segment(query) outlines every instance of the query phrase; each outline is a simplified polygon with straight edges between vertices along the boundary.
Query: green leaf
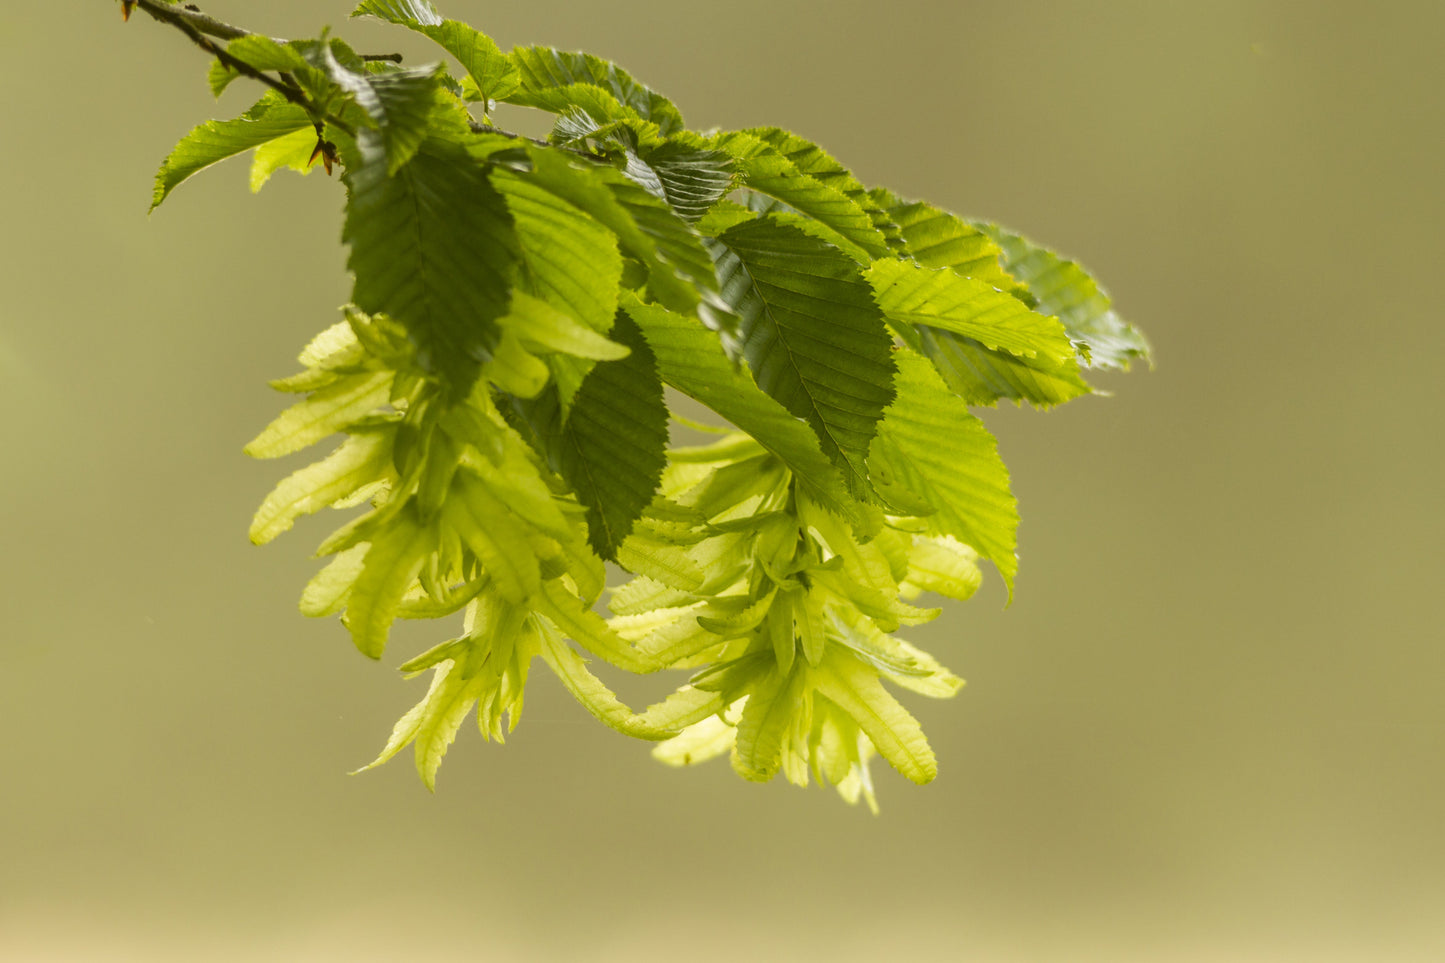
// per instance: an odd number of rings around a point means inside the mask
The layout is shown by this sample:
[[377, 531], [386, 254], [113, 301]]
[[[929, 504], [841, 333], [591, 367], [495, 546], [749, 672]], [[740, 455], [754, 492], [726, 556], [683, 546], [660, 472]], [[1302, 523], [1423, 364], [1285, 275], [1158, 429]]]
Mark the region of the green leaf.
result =
[[949, 536], [930, 537], [919, 535], [913, 538], [908, 554], [907, 572], [901, 587], [906, 598], [913, 598], [917, 593], [928, 591], [961, 601], [969, 599], [981, 585], [981, 574], [976, 563], [978, 552]]
[[746, 132], [720, 134], [711, 141], [714, 146], [734, 157], [738, 170], [749, 189], [776, 199], [790, 208], [815, 219], [834, 230], [866, 257], [884, 257], [888, 252], [887, 238], [875, 225], [870, 214], [838, 186], [831, 185], [800, 170], [796, 164], [762, 140]]
[[625, 173], [655, 196], [664, 200], [686, 222], [695, 223], [721, 198], [731, 191], [734, 179], [732, 159], [721, 151], [695, 149], [672, 141], [658, 147], [627, 151]]
[[411, 162], [390, 177], [384, 157], [374, 155], [346, 176], [351, 189], [343, 240], [352, 247], [348, 264], [355, 277], [353, 300], [364, 312], [387, 314], [404, 325], [417, 349], [417, 359], [425, 371], [442, 376], [455, 396], [465, 396], [497, 340], [495, 319], [507, 311], [517, 250], [510, 213], [481, 166], [461, 148], [440, 139], [425, 142]]
[[520, 83], [520, 76], [515, 63], [500, 50], [491, 38], [465, 23], [442, 18], [427, 0], [366, 0], [352, 12], [351, 17], [371, 16], [410, 28], [430, 38], [458, 60], [476, 84], [482, 96], [489, 99], [501, 99], [513, 93]]
[[630, 349], [629, 357], [596, 365], [583, 381], [560, 438], [560, 472], [588, 510], [589, 542], [604, 560], [615, 560], [620, 545], [655, 495], [666, 460], [665, 451], [668, 438], [668, 413], [655, 359], [636, 324], [624, 313], [619, 313], [612, 330], [616, 340]]
[[869, 194], [899, 227], [906, 253], [923, 266], [933, 268], [950, 268], [958, 274], [986, 282], [1006, 291], [1012, 291], [1018, 283], [1002, 266], [1000, 247], [986, 234], [957, 216], [926, 203], [905, 201], [880, 188]]
[[256, 513], [249, 532], [251, 541], [256, 544], [265, 544], [290, 528], [299, 516], [316, 512], [366, 486], [391, 475], [391, 434], [386, 432], [371, 431], [352, 436], [329, 457], [294, 473], [281, 482], [267, 497]]
[[828, 187], [838, 190], [867, 213], [875, 229], [883, 236], [885, 243], [890, 249], [902, 243], [900, 228], [890, 214], [851, 172], [818, 145], [794, 133], [775, 127], [758, 127], [740, 132], [756, 138], [770, 146], [802, 172]]
[[965, 402], [951, 394], [927, 362], [909, 352], [899, 352], [898, 399], [888, 408], [869, 460], [877, 491], [886, 501], [894, 491], [908, 492], [934, 510], [923, 519], [931, 534], [953, 536], [995, 563], [1011, 594], [1018, 564], [1015, 552], [1018, 521], [1017, 504], [1010, 490], [1008, 472], [998, 455], [996, 442], [981, 422], [969, 412]]
[[309, 53], [316, 67], [321, 70], [364, 111], [375, 130], [358, 132], [358, 143], [365, 156], [369, 144], [376, 145], [385, 156], [387, 173], [393, 174], [410, 161], [427, 137], [437, 99], [441, 69], [439, 64], [375, 73], [353, 70], [341, 64], [335, 55], [332, 44], [315, 45]]
[[853, 523], [858, 523], [860, 508], [843, 484], [842, 476], [823, 453], [817, 436], [775, 400], [761, 391], [748, 375], [731, 364], [715, 338], [687, 319], [656, 305], [645, 304], [629, 294], [623, 301], [624, 310], [637, 322], [654, 353], [663, 382], [702, 403], [746, 432], [790, 469], [799, 484], [819, 503]]
[[481, 564], [482, 568], [494, 581], [498, 593], [505, 601], [517, 605], [528, 603], [541, 590], [542, 580], [538, 558], [528, 549], [529, 541], [526, 527], [491, 490], [488, 484], [464, 468], [455, 473], [451, 495], [442, 505], [442, 523], [457, 533]]
[[642, 713], [635, 713], [619, 700], [611, 690], [587, 668], [585, 661], [554, 632], [543, 632], [542, 655], [562, 683], [580, 704], [596, 718], [615, 730], [634, 738], [651, 741], [665, 740], [678, 735], [682, 729], [716, 713], [723, 706], [718, 694], [685, 687]]
[[990, 349], [1035, 360], [1037, 366], [1051, 371], [1073, 365], [1075, 352], [1061, 324], [1054, 319], [1030, 311], [1023, 303], [984, 281], [964, 277], [947, 268], [931, 269], [908, 261], [888, 259], [875, 262], [867, 272], [879, 305], [890, 322], [927, 326], [960, 334]]
[[560, 353], [591, 360], [618, 360], [629, 356], [630, 349], [597, 333], [593, 328], [580, 324], [569, 314], [552, 307], [548, 302], [514, 290], [510, 313], [497, 320], [504, 331], [512, 332], [528, 351], [538, 354]]
[[992, 406], [1002, 398], [1028, 402], [1040, 408], [1048, 408], [1091, 393], [1093, 389], [1082, 379], [1076, 364], [1054, 369], [1038, 367], [1033, 360], [991, 350], [968, 338], [943, 330], [921, 327], [915, 330], [914, 346], [930, 359], [951, 390], [971, 404]]
[[891, 340], [869, 285], [854, 262], [839, 251], [798, 230], [763, 219], [735, 225], [714, 241], [724, 300], [740, 315], [743, 352], [759, 387], [795, 415], [806, 419], [818, 434], [823, 450], [843, 472], [850, 491], [861, 499], [869, 492], [864, 462], [883, 410], [893, 398]]
[[548, 617], [562, 632], [594, 655], [621, 669], [636, 673], [651, 673], [660, 667], [631, 648], [608, 624], [602, 617], [563, 587], [559, 580], [544, 583], [542, 598], [534, 600], [535, 609]]
[[250, 177], [250, 188], [253, 193], [259, 192], [275, 172], [288, 167], [304, 176], [309, 174], [314, 165], [312, 161], [318, 139], [313, 129], [301, 128], [292, 133], [257, 147], [254, 154]]
[[410, 504], [395, 515], [391, 523], [373, 539], [364, 559], [363, 567], [351, 590], [344, 620], [359, 651], [373, 659], [379, 659], [385, 648], [390, 627], [397, 616], [403, 596], [421, 571], [425, 556], [434, 549], [436, 538], [434, 530], [422, 523]]
[[[600, 334], [609, 331], [615, 315], [623, 265], [615, 235], [590, 216], [533, 181], [510, 171], [498, 170], [492, 174], [493, 183], [504, 196], [514, 218], [519, 246], [518, 290], [534, 295]], [[592, 364], [577, 358], [554, 357], [546, 360], [557, 385], [564, 416]]]
[[813, 674], [817, 691], [835, 704], [856, 722], [882, 756], [900, 773], [917, 784], [927, 784], [937, 775], [935, 756], [916, 720], [879, 683], [877, 670], [837, 647], [831, 647], [822, 664]]
[[340, 552], [309, 581], [303, 592], [299, 610], [307, 617], [323, 617], [333, 615], [341, 611], [352, 587], [362, 571], [369, 544], [363, 543]]
[[732, 760], [735, 771], [748, 781], [766, 782], [773, 778], [782, 763], [782, 748], [786, 732], [795, 725], [796, 715], [804, 709], [801, 703], [803, 671], [786, 674], [775, 667], [751, 684], [738, 727]]
[[656, 123], [665, 136], [682, 130], [684, 125], [681, 115], [670, 101], [635, 80], [626, 72], [612, 63], [586, 53], [561, 51], [548, 47], [514, 47], [510, 56], [519, 69], [521, 82], [519, 90], [502, 99], [522, 105], [545, 107], [546, 91], [578, 84], [594, 85], [606, 91], [638, 117]]
[[696, 230], [672, 212], [668, 205], [616, 170], [570, 158], [564, 152], [528, 144], [529, 165], [520, 175], [594, 218], [617, 236], [621, 251], [647, 267], [650, 291], [661, 304], [687, 316], [695, 313], [705, 325], [723, 336], [727, 347], [738, 322], [718, 293], [718, 282], [713, 263]]
[[960, 276], [948, 268], [931, 269], [903, 260], [880, 260], [868, 270], [878, 303], [902, 338], [932, 360], [949, 387], [971, 404], [993, 404], [1002, 397], [1028, 400], [1039, 405], [1055, 404], [1090, 391], [1080, 377], [1072, 343], [1058, 321], [1033, 312], [1021, 301], [986, 282]]
[[279, 94], [269, 93], [243, 116], [229, 121], [210, 121], [195, 128], [178, 143], [157, 172], [151, 207], [152, 211], [161, 204], [175, 187], [198, 172], [221, 161], [304, 128], [312, 128], [312, 122], [303, 109], [286, 101]]
[[[486, 681], [482, 675], [469, 675], [459, 662], [440, 666], [436, 670], [441, 682], [427, 693], [422, 712], [414, 730], [416, 770], [429, 791], [435, 791], [435, 777], [442, 761], [468, 713], [476, 703]], [[387, 748], [399, 738], [395, 730]]]
[[1064, 259], [1021, 236], [992, 224], [978, 225], [1002, 247], [1004, 265], [1011, 274], [1023, 282], [1036, 300], [1039, 312], [1057, 316], [1071, 339], [1082, 344], [1081, 353], [1086, 364], [1093, 368], [1127, 370], [1135, 359], [1150, 360], [1150, 347], [1141, 332], [1113, 312], [1109, 296], [1079, 264]]
[[314, 392], [305, 399], [285, 410], [245, 447], [245, 453], [254, 458], [275, 458], [297, 451], [345, 428], [389, 402], [393, 373], [389, 371], [367, 371], [345, 377]]

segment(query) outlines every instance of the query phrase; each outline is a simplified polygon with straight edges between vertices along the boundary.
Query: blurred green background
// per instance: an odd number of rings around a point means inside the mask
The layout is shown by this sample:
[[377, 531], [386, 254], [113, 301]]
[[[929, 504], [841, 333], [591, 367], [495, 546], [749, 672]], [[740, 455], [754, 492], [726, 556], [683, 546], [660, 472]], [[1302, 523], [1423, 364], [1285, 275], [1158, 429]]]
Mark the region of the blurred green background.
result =
[[[444, 630], [409, 626], [380, 666], [356, 655], [339, 624], [303, 620], [294, 607], [327, 519], [261, 550], [245, 540], [250, 514], [287, 465], [248, 462], [239, 449], [283, 402], [264, 386], [347, 297], [338, 182], [283, 174], [254, 199], [241, 161], [207, 172], [147, 220], [151, 175], [174, 141], [205, 117], [238, 114], [255, 92], [240, 85], [213, 106], [200, 52], [142, 15], [123, 25], [112, 0], [0, 5], [0, 403], [0, 728], [0, 960], [290, 960], [957, 959], [988, 961], [1440, 960], [1445, 957], [1445, 650], [1438, 602], [1443, 565], [1440, 298], [1445, 4], [945, 2], [444, 2], [501, 42], [581, 47], [615, 60], [677, 101], [694, 127], [781, 124], [820, 142], [868, 181], [1010, 225], [1081, 259], [1155, 342], [1159, 370], [1106, 379], [1116, 397], [1084, 399], [1055, 412], [990, 411], [1022, 505], [1020, 590], [1007, 611], [997, 583], [914, 636], [971, 682], [951, 704], [909, 698], [941, 757], [937, 783], [919, 789], [878, 765], [882, 816], [844, 807], [831, 792], [742, 784], [723, 763], [677, 773], [593, 722], [539, 671], [521, 727], [503, 748], [464, 728], [431, 797], [405, 760], [353, 779], [424, 682], [400, 683], [393, 667]], [[211, 13], [277, 36], [312, 35], [329, 22], [364, 49], [431, 56], [400, 29], [344, 23], [349, 1], [212, 0]]]

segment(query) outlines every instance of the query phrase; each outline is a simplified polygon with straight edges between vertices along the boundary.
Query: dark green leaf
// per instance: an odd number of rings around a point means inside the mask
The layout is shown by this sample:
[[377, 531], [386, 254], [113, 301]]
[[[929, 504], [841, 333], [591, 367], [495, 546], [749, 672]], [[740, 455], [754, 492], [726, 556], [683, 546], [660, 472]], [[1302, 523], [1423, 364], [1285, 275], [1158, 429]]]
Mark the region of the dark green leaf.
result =
[[425, 141], [412, 161], [389, 177], [385, 157], [374, 151], [360, 168], [347, 173], [351, 191], [343, 240], [352, 247], [348, 265], [356, 276], [353, 300], [364, 312], [387, 314], [404, 325], [417, 348], [419, 363], [428, 371], [443, 376], [457, 397], [466, 394], [497, 340], [495, 319], [507, 311], [517, 246], [507, 205], [476, 161], [465, 150], [446, 141]]
[[869, 284], [853, 261], [833, 247], [791, 227], [763, 218], [735, 225], [714, 241], [724, 300], [740, 315], [744, 354], [759, 387], [796, 416], [807, 419], [818, 434], [824, 451], [844, 473], [850, 492], [863, 499], [868, 491], [865, 460], [881, 414], [893, 398], [891, 339]]
[[859, 507], [844, 486], [841, 475], [823, 453], [817, 437], [810, 428], [756, 386], [747, 373], [730, 363], [714, 336], [686, 318], [655, 305], [645, 304], [627, 295], [623, 307], [639, 325], [656, 356], [659, 371], [665, 383], [705, 405], [756, 439], [758, 443], [779, 458], [793, 473], [797, 483], [819, 503], [855, 525], [859, 520]]
[[693, 149], [673, 142], [654, 148], [643, 148], [639, 151], [627, 150], [626, 174], [656, 196], [664, 200], [682, 219], [694, 224], [721, 198], [731, 190], [733, 182], [733, 165], [730, 156], [718, 151]]
[[589, 542], [604, 560], [615, 560], [618, 549], [655, 495], [666, 459], [668, 413], [655, 358], [634, 321], [624, 313], [619, 313], [611, 337], [632, 350], [627, 358], [595, 364], [583, 382], [562, 431], [559, 454], [561, 473], [588, 510]]

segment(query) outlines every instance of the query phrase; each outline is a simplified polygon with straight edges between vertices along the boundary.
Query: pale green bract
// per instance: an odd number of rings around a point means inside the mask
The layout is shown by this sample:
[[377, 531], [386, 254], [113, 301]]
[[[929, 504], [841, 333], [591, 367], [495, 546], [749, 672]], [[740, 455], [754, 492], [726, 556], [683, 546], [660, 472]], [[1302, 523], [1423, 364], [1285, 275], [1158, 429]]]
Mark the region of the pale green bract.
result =
[[[342, 164], [353, 303], [300, 353], [301, 371], [272, 384], [300, 396], [245, 448], [255, 458], [283, 457], [340, 434], [332, 453], [287, 475], [258, 509], [249, 534], [261, 545], [329, 506], [352, 514], [319, 548], [330, 559], [303, 590], [303, 613], [340, 617], [361, 653], [383, 658], [395, 620], [460, 618], [460, 633], [401, 664], [407, 676], [430, 672], [430, 687], [398, 723], [373, 767], [410, 746], [427, 787], [471, 711], [485, 740], [502, 741], [520, 719], [531, 665], [539, 659], [586, 711], [618, 732], [653, 743], [656, 758], [679, 768], [724, 755], [747, 781], [823, 782], [877, 810], [870, 761], [878, 757], [915, 784], [934, 779], [938, 761], [919, 725], [893, 692], [948, 699], [963, 680], [904, 637], [941, 613], [927, 598], [969, 599], [988, 560], [1013, 594], [1019, 514], [995, 440], [969, 407], [1011, 400], [1046, 407], [1092, 392], [1082, 372], [1148, 360], [1148, 345], [1083, 269], [1012, 232], [866, 186], [820, 146], [778, 128], [691, 133], [673, 103], [605, 59], [536, 46], [504, 52], [476, 28], [445, 18], [426, 0], [366, 0], [353, 13], [397, 24], [435, 41], [446, 62], [416, 68], [360, 56], [336, 38], [285, 42], [253, 34], [233, 39], [209, 75], [215, 93], [250, 72], [274, 77], [276, 88], [238, 119], [203, 123], [178, 143], [157, 174], [153, 207], [198, 171], [251, 149], [253, 191], [279, 172]], [[638, 712], [613, 693], [605, 674], [659, 675], [660, 699]], [[554, 114], [552, 138], [534, 141], [493, 126], [512, 109]], [[682, 396], [712, 412], [721, 424], [693, 421], [672, 410]], [[705, 444], [670, 444], [670, 426], [713, 433]], [[608, 588], [609, 562], [628, 578]]]

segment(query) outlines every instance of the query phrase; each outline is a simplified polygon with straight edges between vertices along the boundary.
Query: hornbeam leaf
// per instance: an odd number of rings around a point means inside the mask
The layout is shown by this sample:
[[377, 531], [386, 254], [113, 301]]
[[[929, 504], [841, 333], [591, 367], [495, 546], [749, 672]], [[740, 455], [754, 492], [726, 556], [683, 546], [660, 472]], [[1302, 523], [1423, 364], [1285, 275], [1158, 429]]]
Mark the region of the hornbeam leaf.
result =
[[1074, 359], [1074, 349], [1059, 321], [1030, 311], [1023, 303], [984, 281], [964, 277], [947, 268], [932, 269], [904, 260], [886, 259], [875, 262], [867, 272], [881, 308], [891, 322], [900, 321], [910, 325], [922, 325], [963, 335], [989, 348], [1032, 359], [1047, 370], [1067, 367]]
[[377, 141], [386, 158], [387, 173], [392, 174], [409, 162], [428, 135], [428, 128], [435, 108], [441, 65], [435, 64], [378, 73], [358, 72], [341, 64], [333, 51], [332, 44], [320, 43], [307, 52], [317, 67], [343, 91], [351, 95], [370, 120], [376, 131], [374, 135], [364, 131], [358, 136], [364, 152], [367, 142]]
[[1089, 367], [1127, 370], [1134, 359], [1150, 360], [1150, 347], [1140, 331], [1121, 319], [1112, 309], [1108, 295], [1079, 264], [1064, 259], [1021, 236], [992, 224], [978, 226], [1002, 247], [1004, 267], [1026, 285], [1036, 300], [1040, 312], [1057, 316], [1073, 340], [1082, 343], [1083, 360]]
[[902, 260], [880, 260], [868, 269], [879, 303], [899, 334], [912, 346], [930, 358], [949, 387], [971, 404], [993, 405], [999, 398], [1024, 399], [1042, 407], [1059, 403], [1091, 391], [1080, 375], [1074, 349], [1061, 323], [1030, 310], [1022, 301], [983, 281], [963, 277], [948, 268], [931, 269]]
[[364, 559], [361, 573], [353, 585], [343, 619], [351, 633], [354, 644], [363, 654], [378, 660], [385, 649], [390, 627], [397, 616], [403, 596], [420, 573], [426, 554], [435, 549], [436, 533], [421, 522], [413, 506], [409, 504], [395, 515], [391, 523], [374, 537]]
[[391, 475], [391, 436], [390, 432], [370, 431], [351, 436], [328, 458], [295, 472], [280, 483], [265, 500], [255, 515], [249, 533], [252, 543], [265, 544], [290, 528], [299, 516], [316, 512], [361, 488]]
[[[475, 704], [487, 682], [486, 677], [480, 674], [469, 675], [464, 669], [465, 661], [459, 661], [438, 666], [435, 672], [443, 677], [440, 684], [430, 691], [424, 701], [424, 708], [414, 730], [416, 770], [427, 788], [434, 792], [436, 774], [448, 749], [466, 716]], [[399, 737], [395, 730], [387, 748]], [[398, 726], [408, 721], [406, 715]]]
[[[623, 264], [616, 237], [595, 219], [533, 181], [507, 170], [496, 170], [491, 179], [504, 196], [515, 222], [520, 252], [517, 289], [536, 296], [600, 334], [610, 330], [615, 314]], [[575, 357], [551, 357], [546, 360], [557, 386], [564, 416], [591, 365], [582, 354]]]
[[364, 312], [387, 314], [404, 325], [417, 349], [417, 360], [425, 370], [443, 377], [454, 396], [464, 398], [497, 340], [495, 319], [506, 312], [510, 297], [510, 277], [517, 252], [510, 213], [481, 166], [462, 149], [441, 139], [424, 142], [411, 162], [389, 177], [385, 159], [372, 153], [361, 167], [347, 172], [350, 194], [343, 240], [352, 247], [348, 265], [355, 276], [353, 300]]
[[906, 201], [879, 187], [869, 195], [899, 227], [904, 244], [904, 252], [926, 268], [950, 268], [959, 274], [986, 282], [1006, 291], [1013, 291], [1019, 283], [1005, 270], [1001, 260], [1002, 252], [993, 239], [973, 225], [954, 215], [926, 203]]
[[880, 684], [877, 670], [838, 647], [830, 647], [821, 666], [812, 672], [816, 689], [855, 721], [885, 760], [904, 776], [917, 784], [929, 783], [937, 774], [936, 758], [918, 723]]
[[654, 148], [627, 151], [625, 173], [653, 194], [666, 201], [679, 216], [690, 223], [695, 223], [720, 199], [732, 189], [734, 179], [732, 159], [721, 151], [695, 149], [673, 141]]
[[661, 667], [646, 658], [631, 647], [611, 628], [605, 620], [570, 592], [557, 579], [545, 583], [542, 590], [543, 597], [533, 601], [536, 610], [547, 616], [563, 633], [592, 654], [619, 668], [636, 673], [650, 673]]
[[254, 154], [250, 177], [250, 188], [253, 193], [259, 192], [275, 172], [287, 167], [305, 176], [312, 170], [318, 137], [311, 128], [301, 128], [292, 133], [257, 147]]
[[924, 590], [962, 601], [970, 598], [981, 585], [981, 574], [976, 563], [978, 556], [977, 551], [949, 536], [931, 536], [915, 535], [909, 548], [906, 576], [900, 587], [905, 597], [911, 599]]
[[314, 392], [302, 401], [286, 409], [244, 448], [245, 453], [256, 458], [275, 458], [298, 451], [350, 425], [388, 402], [393, 376], [392, 371], [366, 371], [342, 378]]
[[410, 28], [430, 38], [458, 60], [474, 81], [483, 97], [498, 100], [509, 95], [517, 89], [520, 79], [516, 64], [500, 50], [491, 38], [465, 23], [442, 18], [427, 0], [365, 0], [352, 12], [351, 17], [371, 16]]
[[522, 522], [491, 492], [490, 487], [466, 470], [459, 470], [454, 477], [451, 496], [442, 505], [442, 521], [455, 531], [481, 564], [482, 568], [494, 580], [498, 594], [506, 601], [518, 605], [526, 603], [541, 590], [542, 580], [538, 559], [528, 546], [527, 532]]
[[614, 693], [587, 668], [585, 661], [563, 641], [555, 631], [543, 632], [542, 655], [562, 683], [580, 704], [604, 724], [631, 737], [651, 741], [659, 741], [675, 737], [681, 730], [714, 714], [722, 708], [722, 700], [717, 694], [685, 687], [641, 713], [635, 713], [617, 699]]
[[521, 85], [519, 90], [502, 99], [527, 106], [542, 106], [537, 100], [544, 97], [547, 90], [575, 84], [589, 84], [605, 89], [640, 118], [657, 123], [664, 135], [670, 135], [683, 129], [684, 123], [676, 107], [668, 100], [635, 80], [625, 71], [613, 64], [590, 54], [557, 50], [549, 47], [514, 47], [510, 56], [520, 70]]
[[771, 780], [782, 764], [782, 746], [785, 734], [794, 724], [796, 714], [802, 710], [800, 692], [804, 671], [786, 674], [774, 667], [751, 684], [738, 726], [732, 758], [733, 770], [749, 781], [765, 782]]
[[421, 726], [428, 708], [436, 697], [448, 678], [450, 663], [439, 668], [435, 671], [428, 691], [424, 697], [417, 703], [394, 725], [393, 730], [384, 748], [372, 762], [352, 772], [352, 775], [375, 768], [390, 760], [402, 749], [412, 742]]
[[898, 400], [888, 409], [868, 462], [880, 494], [886, 501], [891, 491], [904, 490], [934, 508], [923, 520], [931, 534], [952, 536], [991, 560], [1001, 573], [1011, 595], [1017, 567], [1015, 552], [1018, 515], [1006, 468], [998, 455], [996, 442], [981, 422], [969, 412], [965, 402], [951, 394], [928, 363], [910, 352], [899, 352]]
[[847, 255], [796, 229], [763, 218], [733, 226], [714, 241], [724, 300], [741, 316], [742, 350], [759, 387], [795, 415], [806, 419], [818, 434], [823, 450], [843, 472], [850, 491], [862, 499], [869, 491], [864, 463], [883, 410], [893, 399], [891, 339], [867, 281]]
[[929, 358], [950, 389], [971, 404], [993, 406], [1002, 398], [1029, 402], [1039, 408], [1048, 408], [1090, 393], [1094, 390], [1082, 379], [1076, 362], [1060, 368], [1040, 367], [1034, 360], [988, 349], [976, 341], [951, 332], [920, 326], [912, 333], [917, 337], [914, 346]]
[[504, 330], [512, 331], [527, 350], [538, 354], [561, 353], [591, 360], [618, 360], [628, 356], [630, 349], [597, 333], [594, 329], [580, 324], [568, 314], [558, 310], [546, 302], [518, 291], [514, 291], [510, 313], [497, 320]]
[[564, 152], [527, 145], [530, 163], [518, 176], [541, 187], [596, 219], [617, 236], [622, 252], [642, 263], [648, 269], [650, 291], [662, 305], [686, 315], [696, 314], [705, 325], [723, 336], [725, 347], [733, 346], [737, 321], [718, 293], [718, 282], [713, 263], [696, 230], [674, 214], [667, 205], [615, 169], [571, 160]]
[[738, 171], [749, 189], [781, 201], [790, 208], [826, 224], [867, 256], [880, 257], [889, 253], [887, 238], [875, 225], [869, 213], [837, 186], [831, 185], [804, 172], [787, 157], [762, 140], [746, 132], [718, 134], [712, 141], [713, 146], [729, 154], [735, 159]]
[[632, 351], [627, 358], [596, 364], [583, 382], [563, 427], [560, 442], [560, 472], [587, 509], [589, 542], [604, 560], [614, 560], [622, 543], [655, 494], [666, 462], [665, 450], [668, 438], [668, 413], [655, 359], [635, 322], [620, 312], [613, 326], [613, 337]]
[[837, 189], [864, 210], [890, 249], [902, 245], [900, 226], [851, 172], [815, 143], [793, 133], [776, 127], [749, 128], [742, 132], [763, 141], [787, 159], [800, 171], [827, 186]]
[[242, 116], [231, 121], [210, 121], [195, 128], [177, 144], [156, 174], [151, 210], [159, 206], [176, 186], [200, 171], [230, 157], [313, 125], [311, 119], [302, 108], [286, 101], [279, 94], [269, 93]]
[[629, 294], [623, 301], [624, 309], [638, 324], [657, 358], [658, 370], [664, 382], [705, 405], [753, 437], [791, 470], [798, 484], [818, 502], [853, 524], [859, 524], [861, 508], [844, 487], [841, 474], [822, 452], [818, 438], [806, 424], [793, 416], [782, 405], [759, 389], [745, 371], [738, 370], [729, 361], [715, 338], [684, 317], [656, 305], [645, 304]]
[[306, 617], [323, 617], [333, 615], [342, 610], [349, 592], [362, 571], [369, 544], [362, 543], [340, 552], [310, 580], [303, 591], [299, 609]]

